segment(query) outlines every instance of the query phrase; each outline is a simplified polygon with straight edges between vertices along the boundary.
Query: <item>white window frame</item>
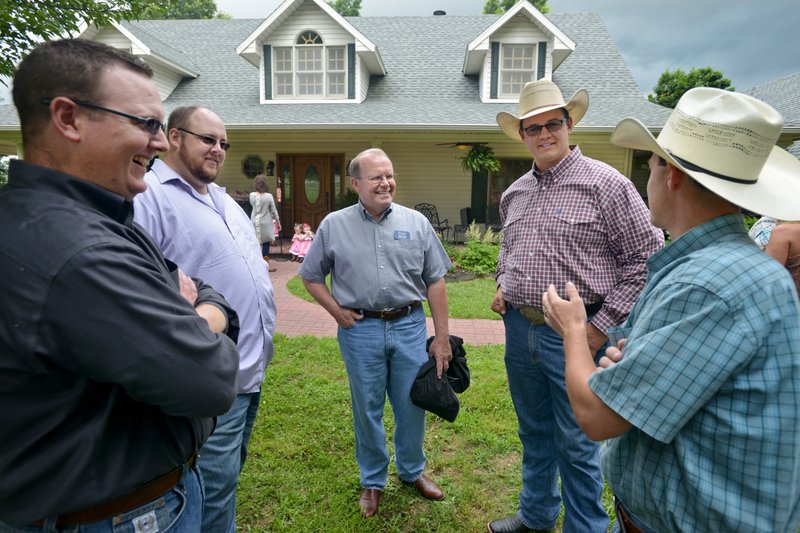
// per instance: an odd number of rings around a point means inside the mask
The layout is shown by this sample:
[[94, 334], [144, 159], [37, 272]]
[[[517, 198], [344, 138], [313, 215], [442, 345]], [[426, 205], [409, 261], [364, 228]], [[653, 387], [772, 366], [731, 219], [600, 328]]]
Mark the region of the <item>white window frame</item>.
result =
[[[320, 37], [317, 44], [298, 44], [298, 37], [291, 46], [274, 46], [272, 62], [273, 99], [280, 100], [294, 99], [307, 100], [329, 99], [334, 100], [346, 100], [348, 84], [348, 61], [346, 45], [327, 45], [319, 33], [312, 30], [303, 30], [298, 36], [314, 33]], [[290, 60], [291, 70], [287, 70], [287, 52]], [[309, 54], [316, 57], [305, 57]], [[308, 92], [309, 87], [313, 92]]]
[[[501, 43], [500, 50], [500, 57], [498, 62], [497, 99], [509, 99], [518, 98], [523, 86], [528, 82], [536, 79], [538, 55], [538, 45], [534, 43]], [[507, 52], [514, 52], [510, 58], [511, 64], [506, 68]], [[530, 58], [524, 56], [525, 50], [530, 50]], [[506, 76], [518, 78], [506, 81]], [[517, 55], [517, 52], [523, 52], [524, 55]]]

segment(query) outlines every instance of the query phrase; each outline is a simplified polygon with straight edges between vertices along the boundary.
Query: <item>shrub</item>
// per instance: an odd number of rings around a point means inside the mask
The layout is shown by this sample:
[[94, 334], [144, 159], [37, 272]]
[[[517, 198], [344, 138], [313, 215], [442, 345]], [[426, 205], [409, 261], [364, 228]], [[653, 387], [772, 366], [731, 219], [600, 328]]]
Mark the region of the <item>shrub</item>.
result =
[[478, 225], [472, 222], [465, 233], [465, 247], [449, 254], [461, 269], [469, 271], [477, 275], [485, 275], [494, 273], [496, 269], [500, 243], [502, 234], [489, 228], [484, 233]]

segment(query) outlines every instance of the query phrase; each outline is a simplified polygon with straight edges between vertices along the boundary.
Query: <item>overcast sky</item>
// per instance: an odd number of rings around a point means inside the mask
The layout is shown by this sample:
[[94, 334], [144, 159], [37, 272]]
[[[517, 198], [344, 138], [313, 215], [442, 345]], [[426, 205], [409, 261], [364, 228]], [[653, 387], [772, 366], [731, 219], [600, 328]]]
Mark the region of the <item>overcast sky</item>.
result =
[[[643, 93], [650, 93], [660, 74], [666, 69], [712, 66], [730, 78], [734, 86], [741, 91], [800, 71], [800, 1], [792, 0], [663, 0], [658, 2], [647, 0], [548, 0], [552, 13], [575, 12], [594, 12], [599, 14], [624, 57]], [[361, 16], [412, 16], [431, 15], [434, 10], [444, 10], [449, 15], [473, 15], [481, 13], [485, 0], [362, 0]], [[281, 2], [277, 0], [216, 0], [219, 9], [237, 18], [266, 18]], [[580, 45], [580, 36], [569, 35]]]

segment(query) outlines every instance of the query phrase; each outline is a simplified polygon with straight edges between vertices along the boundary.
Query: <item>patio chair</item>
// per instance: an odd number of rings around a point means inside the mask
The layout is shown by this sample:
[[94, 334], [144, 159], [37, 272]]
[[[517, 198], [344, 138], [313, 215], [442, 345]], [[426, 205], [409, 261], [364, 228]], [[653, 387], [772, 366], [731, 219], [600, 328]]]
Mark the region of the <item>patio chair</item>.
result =
[[440, 220], [436, 206], [428, 203], [419, 203], [414, 206], [414, 209], [422, 213], [429, 221], [436, 232], [439, 233], [442, 240], [446, 240], [452, 227], [448, 223], [448, 219]]
[[453, 231], [454, 233], [454, 241], [458, 243], [458, 236], [460, 232], [465, 234], [469, 226], [472, 221], [472, 207], [465, 207], [460, 210], [460, 224], [456, 224]]

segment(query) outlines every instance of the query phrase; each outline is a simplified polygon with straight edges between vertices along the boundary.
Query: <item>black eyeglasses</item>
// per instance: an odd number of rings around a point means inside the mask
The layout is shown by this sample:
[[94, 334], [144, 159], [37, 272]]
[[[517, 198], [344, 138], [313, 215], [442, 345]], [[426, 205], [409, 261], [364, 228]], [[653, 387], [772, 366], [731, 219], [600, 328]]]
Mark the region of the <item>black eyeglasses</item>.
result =
[[532, 137], [537, 137], [545, 127], [550, 133], [554, 133], [560, 130], [567, 121], [565, 117], [563, 119], [550, 121], [543, 125], [532, 125], [525, 128], [520, 128], [527, 136]]
[[[157, 119], [153, 118], [146, 118], [111, 109], [84, 101], [75, 99], [71, 99], [75, 104], [81, 107], [89, 108], [98, 110], [117, 115], [131, 120], [143, 127], [149, 134], [153, 135], [157, 134], [160, 130], [165, 133], [166, 129], [166, 125]], [[48, 105], [52, 102], [52, 98], [42, 99], [42, 104]]]
[[222, 140], [219, 140], [211, 136], [199, 134], [190, 131], [183, 128], [175, 128], [181, 131], [190, 134], [200, 139], [206, 146], [212, 147], [219, 143], [220, 147], [223, 151], [228, 151], [231, 145], [229, 143]]
[[397, 176], [397, 174], [389, 174], [385, 175], [382, 175], [364, 178], [360, 177], [356, 179], [369, 181], [371, 183], [377, 184], [381, 183], [384, 179], [388, 182], [395, 179]]

